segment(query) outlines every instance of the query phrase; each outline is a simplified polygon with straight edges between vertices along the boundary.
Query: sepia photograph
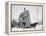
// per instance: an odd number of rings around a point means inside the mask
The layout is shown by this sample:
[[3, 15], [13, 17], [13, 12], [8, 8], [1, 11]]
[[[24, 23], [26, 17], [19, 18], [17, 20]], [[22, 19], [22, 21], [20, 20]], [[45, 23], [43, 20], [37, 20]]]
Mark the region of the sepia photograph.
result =
[[12, 11], [11, 16], [12, 14], [11, 19], [11, 31], [14, 32], [21, 31], [19, 32], [24, 31], [39, 31], [43, 30], [43, 9], [41, 5], [31, 5], [25, 4], [27, 5], [21, 4], [11, 4], [11, 13]]

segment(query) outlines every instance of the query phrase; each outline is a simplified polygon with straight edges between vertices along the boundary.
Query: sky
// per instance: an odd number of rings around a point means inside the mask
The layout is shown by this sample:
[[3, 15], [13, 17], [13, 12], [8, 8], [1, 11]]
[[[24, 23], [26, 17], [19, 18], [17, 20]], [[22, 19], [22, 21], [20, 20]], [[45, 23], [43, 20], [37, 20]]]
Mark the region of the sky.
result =
[[42, 7], [38, 6], [28, 6], [16, 5], [12, 5], [12, 21], [13, 19], [16, 20], [18, 23], [18, 19], [20, 15], [24, 10], [25, 7], [27, 11], [28, 9], [30, 14], [30, 19], [31, 23], [38, 22], [40, 22], [42, 19]]

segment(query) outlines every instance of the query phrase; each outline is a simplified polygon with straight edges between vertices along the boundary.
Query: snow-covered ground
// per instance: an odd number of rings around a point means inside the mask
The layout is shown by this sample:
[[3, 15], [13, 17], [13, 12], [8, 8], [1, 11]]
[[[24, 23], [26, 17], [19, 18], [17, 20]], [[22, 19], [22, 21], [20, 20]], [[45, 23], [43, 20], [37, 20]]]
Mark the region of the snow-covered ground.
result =
[[17, 27], [12, 28], [12, 31], [20, 31], [31, 30], [42, 30], [42, 25], [37, 25], [36, 28], [32, 27], [33, 28], [15, 28]]

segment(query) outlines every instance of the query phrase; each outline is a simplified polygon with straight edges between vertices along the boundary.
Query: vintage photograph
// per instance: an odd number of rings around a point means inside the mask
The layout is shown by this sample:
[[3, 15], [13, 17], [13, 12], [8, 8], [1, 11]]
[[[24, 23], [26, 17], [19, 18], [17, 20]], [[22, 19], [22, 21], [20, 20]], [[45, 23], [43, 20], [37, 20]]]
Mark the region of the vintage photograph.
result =
[[21, 31], [19, 32], [24, 31], [39, 31], [43, 30], [43, 18], [42, 14], [43, 16], [42, 12], [43, 10], [41, 5], [30, 5], [18, 4], [12, 4], [11, 7], [11, 13], [12, 11], [11, 16], [12, 14], [11, 19], [11, 31], [14, 32]]

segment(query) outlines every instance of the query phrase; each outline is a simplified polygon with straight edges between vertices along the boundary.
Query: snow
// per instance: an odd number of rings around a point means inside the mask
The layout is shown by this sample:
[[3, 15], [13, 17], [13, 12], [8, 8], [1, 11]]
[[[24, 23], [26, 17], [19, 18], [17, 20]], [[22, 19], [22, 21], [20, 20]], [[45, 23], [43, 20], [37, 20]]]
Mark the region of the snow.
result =
[[33, 28], [15, 28], [17, 27], [12, 28], [12, 31], [20, 31], [31, 30], [42, 30], [42, 25], [37, 25], [36, 28], [32, 27]]

